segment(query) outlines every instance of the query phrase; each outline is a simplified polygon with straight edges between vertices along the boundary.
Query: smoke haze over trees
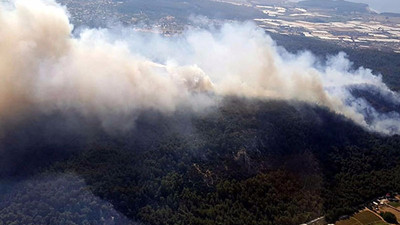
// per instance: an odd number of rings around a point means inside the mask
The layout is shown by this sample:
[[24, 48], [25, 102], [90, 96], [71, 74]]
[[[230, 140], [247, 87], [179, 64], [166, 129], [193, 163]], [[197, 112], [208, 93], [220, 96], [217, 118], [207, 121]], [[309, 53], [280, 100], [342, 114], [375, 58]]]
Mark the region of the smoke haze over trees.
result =
[[323, 215], [331, 223], [343, 215], [351, 215], [377, 196], [400, 189], [400, 95], [388, 87], [377, 72], [361, 67], [356, 69], [345, 53], [333, 53], [324, 60], [306, 51], [294, 53], [298, 49], [289, 45], [288, 52], [252, 23], [228, 23], [221, 26], [187, 30], [182, 35], [170, 37], [138, 32], [126, 27], [73, 30], [65, 8], [49, 0], [18, 0], [0, 4], [0, 224], [249, 224], [270, 224], [285, 225], [300, 224]]
[[0, 49], [1, 59], [0, 71], [4, 78], [1, 82], [0, 103], [2, 116], [18, 115], [30, 110], [38, 110], [44, 112], [75, 110], [87, 117], [95, 117], [101, 120], [105, 128], [117, 124], [118, 128], [134, 123], [135, 114], [141, 110], [152, 109], [162, 112], [172, 112], [178, 107], [184, 106], [199, 111], [218, 103], [217, 97], [231, 95], [255, 98], [305, 101], [329, 108], [333, 111], [344, 115], [369, 130], [389, 134], [400, 133], [400, 116], [397, 110], [386, 113], [379, 112], [365, 99], [352, 95], [351, 90], [367, 85], [376, 87], [380, 96], [395, 96], [387, 99], [388, 104], [398, 105], [398, 96], [383, 83], [381, 76], [372, 74], [371, 70], [362, 68], [353, 71], [352, 64], [343, 53], [328, 58], [326, 62], [321, 62], [308, 52], [293, 55], [276, 46], [272, 39], [251, 23], [233, 23], [206, 30], [189, 30], [182, 36], [171, 38], [143, 34], [126, 29], [116, 31], [112, 29], [87, 29], [75, 35], [71, 34], [72, 26], [69, 22], [65, 9], [51, 1], [30, 1], [18, 0], [13, 5], [2, 3], [1, 25], [0, 31], [3, 35]]

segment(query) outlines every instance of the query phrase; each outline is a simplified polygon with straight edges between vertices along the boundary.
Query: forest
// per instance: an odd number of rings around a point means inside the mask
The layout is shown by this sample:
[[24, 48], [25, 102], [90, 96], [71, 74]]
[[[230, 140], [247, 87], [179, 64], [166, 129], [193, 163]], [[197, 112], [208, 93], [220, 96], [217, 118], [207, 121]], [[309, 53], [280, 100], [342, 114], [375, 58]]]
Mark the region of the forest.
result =
[[[2, 87], [11, 86], [11, 94], [0, 99], [8, 115], [0, 118], [0, 225], [32, 224], [105, 225], [117, 224], [170, 225], [297, 225], [323, 216], [330, 223], [352, 215], [380, 196], [393, 192], [400, 192], [400, 135], [389, 136], [367, 130], [346, 117], [320, 105], [297, 101], [248, 98], [222, 95], [195, 88], [203, 76], [195, 76], [193, 84], [183, 76], [176, 76], [177, 84], [171, 88], [172, 94], [153, 102], [152, 98], [164, 97], [164, 88], [168, 89], [168, 80], [136, 79], [156, 75], [158, 70], [166, 70], [159, 77], [169, 74], [169, 64], [174, 64], [173, 59], [164, 67], [156, 61], [135, 61], [145, 59], [139, 54], [128, 54], [125, 44], [96, 38], [105, 35], [100, 30], [84, 42], [71, 38], [69, 31], [57, 33], [59, 23], [67, 26], [56, 19], [43, 28], [32, 21], [33, 32], [25, 32], [25, 18], [31, 18], [47, 24], [49, 17], [40, 17], [48, 8], [37, 7], [38, 13], [31, 11], [28, 4], [20, 13], [10, 14], [10, 36], [17, 36], [17, 41], [7, 41], [2, 59], [8, 59], [8, 48], [13, 57], [1, 64], [6, 75]], [[330, 43], [298, 36], [270, 34], [280, 47], [279, 51], [299, 52], [310, 51], [324, 63], [326, 57], [344, 51], [355, 69], [363, 65], [381, 75], [384, 82], [394, 91], [400, 91], [400, 54], [381, 51], [346, 48]], [[223, 18], [231, 20], [244, 20], [264, 16], [262, 12], [251, 8], [243, 10], [236, 5], [213, 1], [193, 0], [160, 0], [148, 1], [122, 0], [119, 10], [125, 13], [143, 13], [138, 8], [139, 2], [152, 20], [179, 12], [177, 19], [187, 18], [186, 9], [198, 13], [206, 11], [209, 18]], [[364, 98], [347, 104], [369, 103], [375, 109], [364, 113], [368, 124], [368, 114], [384, 112], [379, 118], [393, 116], [396, 123], [400, 112], [400, 102], [386, 104], [386, 96], [367, 85], [349, 86], [350, 94]], [[186, 100], [186, 94], [191, 97], [180, 105], [157, 107], [164, 101]], [[105, 86], [114, 82], [114, 75], [126, 70], [131, 72], [109, 88]], [[209, 98], [214, 100], [209, 107], [195, 107]], [[121, 58], [123, 64], [115, 63], [108, 71], [106, 63]], [[47, 75], [53, 75], [43, 88], [38, 88]], [[104, 72], [108, 72], [98, 79], [93, 71]], [[390, 214], [382, 214], [388, 222], [394, 219]], [[93, 59], [93, 64], [85, 62], [86, 56]], [[21, 32], [12, 25], [21, 23]], [[243, 71], [244, 76], [252, 71], [246, 67]], [[64, 48], [72, 51], [66, 55], [62, 54]], [[63, 40], [59, 46], [52, 38]], [[318, 91], [324, 92], [324, 87], [316, 85]], [[163, 6], [163, 11], [156, 9], [155, 5]], [[34, 38], [23, 38], [34, 32]], [[64, 83], [61, 89], [52, 88]], [[21, 43], [14, 51], [14, 43]], [[119, 94], [108, 99], [113, 92]], [[260, 73], [267, 70], [260, 66]], [[155, 69], [146, 69], [149, 64]], [[194, 88], [182, 89], [186, 85]], [[293, 82], [293, 86], [302, 82]]]
[[[195, 113], [182, 109], [172, 114], [162, 114], [155, 112], [142, 112], [132, 130], [108, 132], [101, 129], [97, 121], [89, 121], [76, 116], [68, 119], [76, 121], [75, 125], [65, 129], [64, 115], [47, 115], [8, 126], [8, 131], [2, 137], [3, 151], [0, 189], [0, 220], [4, 224], [234, 224], [268, 224], [285, 225], [300, 224], [325, 215], [328, 222], [333, 222], [343, 215], [351, 215], [369, 201], [390, 191], [400, 191], [400, 136], [384, 136], [366, 131], [341, 115], [335, 114], [324, 108], [300, 102], [268, 101], [228, 97], [207, 113]], [[29, 151], [22, 151], [29, 145]]]

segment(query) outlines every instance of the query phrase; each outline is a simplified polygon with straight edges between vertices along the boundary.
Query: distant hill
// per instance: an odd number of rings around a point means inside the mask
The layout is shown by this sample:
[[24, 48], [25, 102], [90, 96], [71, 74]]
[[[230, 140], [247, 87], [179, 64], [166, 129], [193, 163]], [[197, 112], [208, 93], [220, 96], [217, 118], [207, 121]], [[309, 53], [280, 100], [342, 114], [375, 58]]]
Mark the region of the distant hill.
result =
[[368, 4], [360, 3], [356, 3], [350, 2], [343, 0], [306, 0], [298, 3], [299, 6], [305, 8], [316, 8], [321, 9], [332, 10], [341, 13], [352, 13], [350, 12], [366, 13], [370, 12]]
[[400, 13], [395, 13], [383, 12], [385, 13], [381, 13], [379, 14], [385, 16], [390, 17], [400, 17]]
[[256, 18], [261, 18], [266, 16], [262, 12], [251, 7], [237, 5], [221, 2], [206, 0], [153, 0], [149, 1], [137, 0], [128, 0], [123, 2], [119, 7], [119, 10], [124, 13], [144, 13], [154, 20], [165, 16], [172, 15], [180, 19], [186, 19], [192, 15], [199, 15], [206, 16], [212, 19], [216, 18], [221, 19], [233, 19], [244, 20]]

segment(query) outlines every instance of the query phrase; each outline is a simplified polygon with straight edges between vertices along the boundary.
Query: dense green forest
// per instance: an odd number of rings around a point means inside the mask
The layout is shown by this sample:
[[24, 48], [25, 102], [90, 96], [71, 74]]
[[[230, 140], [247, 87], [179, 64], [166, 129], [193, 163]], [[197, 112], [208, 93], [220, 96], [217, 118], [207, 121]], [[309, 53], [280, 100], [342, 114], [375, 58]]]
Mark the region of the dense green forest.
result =
[[[130, 131], [122, 132], [104, 132], [95, 122], [75, 118], [77, 127], [66, 129], [59, 115], [47, 115], [40, 119], [31, 119], [23, 124], [9, 126], [10, 131], [3, 135], [3, 151], [14, 150], [2, 159], [3, 165], [0, 183], [0, 218], [4, 224], [36, 224], [40, 221], [45, 224], [130, 224], [137, 220], [139, 224], [266, 224], [288, 225], [299, 224], [324, 215], [330, 223], [342, 215], [351, 214], [374, 198], [387, 192], [400, 190], [400, 136], [389, 137], [367, 132], [342, 116], [330, 112], [326, 109], [299, 102], [263, 101], [235, 98], [227, 98], [218, 106], [206, 113], [190, 113], [183, 109], [173, 114], [165, 115], [154, 112], [144, 112]], [[29, 151], [22, 151], [25, 145], [31, 146]], [[50, 139], [46, 133], [54, 134]], [[15, 160], [22, 157], [27, 160]]]
[[84, 180], [72, 174], [65, 174], [43, 174], [13, 185], [11, 190], [7, 194], [7, 199], [0, 202], [0, 224], [8, 225], [27, 224], [25, 225], [52, 224], [108, 224], [112, 223], [121, 224], [131, 224], [127, 218], [115, 210], [111, 204], [102, 200], [91, 193], [86, 186]]

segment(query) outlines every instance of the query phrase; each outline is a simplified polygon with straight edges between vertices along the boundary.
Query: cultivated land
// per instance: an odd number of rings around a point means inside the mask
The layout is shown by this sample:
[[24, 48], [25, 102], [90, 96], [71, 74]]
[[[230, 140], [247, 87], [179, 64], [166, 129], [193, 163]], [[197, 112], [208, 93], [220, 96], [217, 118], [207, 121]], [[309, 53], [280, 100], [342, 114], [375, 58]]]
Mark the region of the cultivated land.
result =
[[93, 0], [89, 1], [71, 0], [57, 0], [62, 4], [66, 5], [72, 17], [72, 21], [75, 25], [104, 26], [111, 23], [119, 22], [126, 25], [133, 25], [142, 31], [152, 32], [156, 31], [166, 35], [180, 34], [188, 26], [193, 26], [192, 18], [200, 15], [209, 18], [208, 23], [218, 24], [233, 20], [252, 20], [268, 32], [291, 35], [303, 36], [333, 42], [346, 47], [357, 48], [376, 49], [400, 53], [400, 16], [396, 14], [378, 14], [369, 10], [368, 5], [341, 1], [327, 1], [322, 5], [312, 0], [298, 3], [274, 0], [275, 1], [227, 0], [191, 0], [187, 1], [179, 0], [175, 1], [161, 0], [152, 1], [126, 0], [117, 1], [111, 0]]
[[257, 7], [264, 11], [270, 18], [254, 19], [260, 27], [264, 28], [270, 32], [283, 34], [298, 35], [336, 42], [344, 46], [363, 48], [367, 48], [390, 49], [396, 52], [400, 52], [400, 27], [398, 24], [400, 18], [394, 18], [390, 19], [377, 14], [368, 13], [366, 14], [352, 14], [343, 18], [335, 18], [332, 12], [315, 9], [308, 10], [303, 8], [291, 7], [277, 7], [258, 5]]
[[346, 220], [342, 220], [335, 223], [337, 225], [387, 225], [387, 223], [385, 222], [378, 216], [372, 212], [368, 210], [361, 211], [363, 212], [358, 213]]
[[393, 208], [389, 206], [381, 206], [383, 207], [379, 207], [380, 212], [388, 212], [392, 213], [397, 217], [395, 218], [400, 218], [400, 210]]
[[400, 203], [398, 202], [391, 202], [388, 204], [394, 207], [399, 209], [400, 211]]

